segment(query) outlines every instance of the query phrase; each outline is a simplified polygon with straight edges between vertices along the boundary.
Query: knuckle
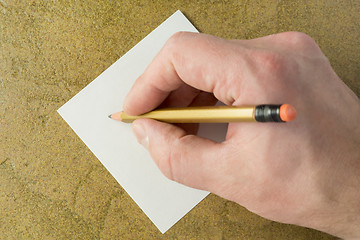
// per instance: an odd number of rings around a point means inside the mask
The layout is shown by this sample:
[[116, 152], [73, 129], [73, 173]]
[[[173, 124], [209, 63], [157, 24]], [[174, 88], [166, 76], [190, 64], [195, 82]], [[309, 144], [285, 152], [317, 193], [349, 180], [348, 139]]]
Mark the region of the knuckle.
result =
[[156, 161], [159, 168], [166, 178], [175, 181], [173, 173], [174, 166], [173, 168], [173, 163], [176, 162], [175, 157], [171, 149], [170, 148], [169, 152], [164, 152], [158, 155], [162, 155], [158, 158], [158, 161]]
[[312, 42], [313, 44], [314, 40], [310, 36], [305, 33], [299, 32], [290, 32], [290, 34], [294, 40], [296, 40], [300, 42]]
[[164, 175], [165, 175], [165, 177], [173, 181], [175, 181], [175, 180], [173, 176], [173, 169], [172, 165], [173, 159], [172, 154], [170, 154], [165, 161], [164, 167], [159, 166], [159, 167]]
[[183, 36], [187, 34], [187, 32], [183, 31], [179, 31], [175, 33], [170, 37], [170, 40], [178, 40], [182, 38]]
[[175, 140], [171, 146], [170, 153], [167, 160], [167, 164], [168, 168], [166, 173], [165, 175], [170, 179], [174, 181], [182, 183], [183, 182], [183, 178], [186, 174], [182, 171], [187, 168], [186, 167], [186, 162], [185, 158], [186, 152], [184, 152], [183, 146], [190, 143], [191, 145], [191, 135], [186, 135], [184, 136], [179, 138]]
[[181, 49], [185, 46], [184, 45], [185, 37], [191, 34], [192, 33], [182, 31], [178, 32], [177, 32], [170, 37], [166, 42], [164, 46], [161, 51], [161, 54], [165, 55], [174, 65], [175, 61], [178, 65], [183, 65], [184, 60], [183, 57], [183, 53]]
[[256, 65], [258, 65], [260, 72], [262, 72], [267, 73], [265, 74], [271, 73], [272, 76], [279, 77], [283, 75], [286, 71], [287, 61], [284, 57], [284, 56], [276, 52], [263, 50], [255, 50], [250, 54], [251, 56], [252, 61], [256, 63]]
[[178, 32], [177, 32], [170, 37], [165, 44], [165, 49], [172, 49], [172, 48], [177, 46], [178, 44], [179, 46], [179, 41], [181, 41], [184, 37], [185, 35], [189, 34], [188, 32], [180, 31]]
[[317, 48], [317, 45], [314, 39], [308, 35], [304, 33], [300, 32], [286, 32], [281, 34], [281, 37], [283, 37], [285, 41], [289, 43], [292, 46], [296, 48], [303, 47], [312, 47], [316, 46]]

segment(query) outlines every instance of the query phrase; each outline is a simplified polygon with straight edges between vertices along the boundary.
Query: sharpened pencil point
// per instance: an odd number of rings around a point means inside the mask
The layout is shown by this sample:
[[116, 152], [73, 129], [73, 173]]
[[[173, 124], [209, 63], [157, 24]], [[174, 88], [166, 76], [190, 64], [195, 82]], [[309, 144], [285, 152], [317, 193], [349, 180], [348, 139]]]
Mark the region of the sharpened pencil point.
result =
[[107, 116], [109, 117], [108, 118], [112, 119], [111, 115], [112, 117], [112, 114], [111, 114]]
[[108, 116], [110, 118], [114, 120], [121, 121], [122, 121], [122, 116], [121, 118], [122, 112], [117, 112], [119, 113], [114, 113]]

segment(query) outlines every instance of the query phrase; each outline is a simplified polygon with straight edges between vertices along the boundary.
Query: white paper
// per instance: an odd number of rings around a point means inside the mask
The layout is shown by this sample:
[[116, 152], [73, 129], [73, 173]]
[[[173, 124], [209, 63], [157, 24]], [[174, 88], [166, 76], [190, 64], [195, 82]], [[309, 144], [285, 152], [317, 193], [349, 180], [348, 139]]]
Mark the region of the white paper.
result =
[[[123, 101], [135, 80], [145, 69], [159, 51], [170, 36], [179, 31], [185, 31], [198, 32], [180, 11], [177, 11], [146, 37], [64, 105], [57, 111], [107, 169], [163, 234], [206, 196], [208, 192], [190, 188], [167, 179], [162, 174], [155, 164], [146, 150], [138, 144], [131, 130], [131, 125], [109, 119], [108, 114], [121, 111]], [[224, 139], [225, 126], [218, 127], [218, 132], [211, 126], [212, 131], [207, 131], [210, 125], [201, 125], [199, 131], [201, 135], [218, 140]]]

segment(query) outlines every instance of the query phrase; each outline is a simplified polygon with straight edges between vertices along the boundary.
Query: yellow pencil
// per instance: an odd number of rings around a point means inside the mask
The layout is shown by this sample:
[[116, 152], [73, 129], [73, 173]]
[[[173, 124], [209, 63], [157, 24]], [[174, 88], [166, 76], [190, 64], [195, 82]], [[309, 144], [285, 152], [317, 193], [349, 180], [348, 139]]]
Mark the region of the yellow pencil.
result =
[[148, 118], [169, 123], [217, 123], [240, 122], [287, 122], [293, 120], [296, 116], [296, 111], [294, 107], [288, 104], [274, 105], [266, 104], [268, 105], [246, 106], [211, 106], [176, 108], [169, 108], [157, 109], [141, 115], [133, 116], [128, 115], [123, 111], [109, 115], [109, 118], [127, 123], [130, 123], [139, 118]]

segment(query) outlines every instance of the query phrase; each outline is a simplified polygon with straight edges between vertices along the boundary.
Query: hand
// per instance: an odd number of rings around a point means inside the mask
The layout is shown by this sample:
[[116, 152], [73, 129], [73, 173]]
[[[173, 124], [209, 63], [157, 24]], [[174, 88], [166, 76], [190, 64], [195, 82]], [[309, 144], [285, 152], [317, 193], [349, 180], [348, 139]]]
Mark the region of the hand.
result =
[[133, 124], [133, 129], [139, 141], [147, 146], [152, 157], [162, 172], [169, 178], [178, 182], [195, 188], [207, 190], [225, 198], [234, 201], [255, 213], [272, 220], [315, 228], [343, 238], [355, 238], [360, 236], [360, 102], [357, 96], [340, 80], [315, 42], [307, 35], [294, 32], [282, 33], [251, 40], [226, 40], [203, 34], [180, 32], [171, 37], [143, 74], [138, 78], [126, 99], [123, 107], [126, 114], [137, 115], [150, 111], [159, 106], [213, 105], [216, 99], [228, 105], [269, 104], [289, 103], [297, 109], [297, 119], [288, 123], [229, 123], [225, 142], [219, 143], [190, 134], [181, 127], [148, 119], [136, 120]]

